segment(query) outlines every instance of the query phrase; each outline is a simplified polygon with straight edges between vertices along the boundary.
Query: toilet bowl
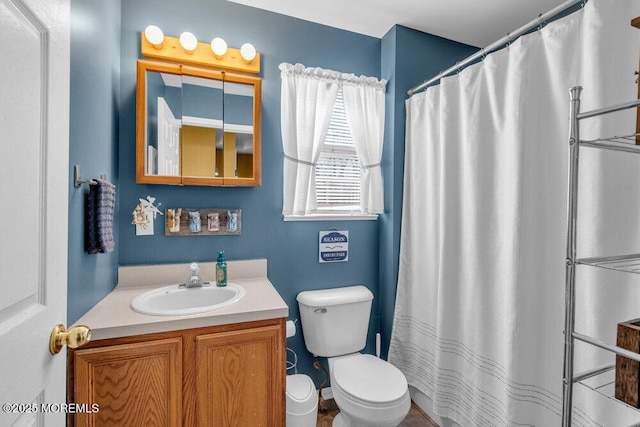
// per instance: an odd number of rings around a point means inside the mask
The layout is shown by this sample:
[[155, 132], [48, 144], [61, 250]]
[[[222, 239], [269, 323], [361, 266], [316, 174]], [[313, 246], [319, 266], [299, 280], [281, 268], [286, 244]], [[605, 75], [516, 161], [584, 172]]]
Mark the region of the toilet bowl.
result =
[[333, 395], [340, 412], [333, 420], [333, 427], [396, 427], [408, 413], [411, 403], [406, 379], [402, 372], [390, 363], [371, 355], [359, 353], [365, 348], [373, 295], [365, 286], [351, 286], [347, 287], [300, 292], [297, 296], [305, 345], [314, 356], [327, 357], [329, 365], [329, 374]]
[[372, 355], [356, 353], [349, 355], [331, 358], [328, 361], [333, 396], [340, 410], [340, 414], [334, 419], [333, 427], [395, 427], [402, 421], [409, 411], [411, 402], [405, 376], [395, 367], [389, 363]]

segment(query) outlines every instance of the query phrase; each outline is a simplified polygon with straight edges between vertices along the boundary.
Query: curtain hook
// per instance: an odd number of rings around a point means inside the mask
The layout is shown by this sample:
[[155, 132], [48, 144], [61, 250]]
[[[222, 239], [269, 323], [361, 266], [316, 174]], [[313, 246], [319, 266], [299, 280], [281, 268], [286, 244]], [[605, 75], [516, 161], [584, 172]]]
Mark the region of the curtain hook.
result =
[[459, 74], [461, 69], [460, 70], [460, 66], [459, 68], [460, 61], [457, 61], [456, 64], [456, 73]]
[[543, 14], [539, 14], [537, 17], [537, 19], [538, 25], [537, 30], [541, 30], [546, 22], [541, 19], [542, 15]]
[[484, 61], [486, 59], [487, 55], [485, 49], [486, 48], [481, 48], [481, 61]]

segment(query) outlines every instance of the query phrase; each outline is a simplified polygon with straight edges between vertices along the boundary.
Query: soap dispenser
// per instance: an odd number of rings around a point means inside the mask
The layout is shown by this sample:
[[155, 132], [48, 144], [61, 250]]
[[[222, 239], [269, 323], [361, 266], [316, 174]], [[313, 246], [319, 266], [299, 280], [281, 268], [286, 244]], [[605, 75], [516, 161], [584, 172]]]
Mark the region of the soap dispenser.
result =
[[226, 261], [224, 255], [224, 251], [219, 251], [217, 260], [216, 269], [216, 286], [223, 287], [227, 286], [227, 270]]

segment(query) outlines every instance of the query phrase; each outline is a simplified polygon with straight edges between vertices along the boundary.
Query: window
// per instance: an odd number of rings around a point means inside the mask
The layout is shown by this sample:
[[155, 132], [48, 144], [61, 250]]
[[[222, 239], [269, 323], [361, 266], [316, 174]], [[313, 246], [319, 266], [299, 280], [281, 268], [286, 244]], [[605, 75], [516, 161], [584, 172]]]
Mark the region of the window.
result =
[[322, 213], [355, 212], [360, 212], [360, 166], [345, 111], [342, 90], [339, 88], [324, 145], [315, 169], [316, 195], [318, 206], [318, 211]]
[[384, 212], [384, 199], [381, 163], [384, 128], [384, 103], [386, 80], [315, 68], [307, 68], [300, 64], [281, 63], [280, 67], [282, 83], [281, 90], [281, 124], [283, 152], [283, 215], [285, 220], [376, 219], [378, 214]]

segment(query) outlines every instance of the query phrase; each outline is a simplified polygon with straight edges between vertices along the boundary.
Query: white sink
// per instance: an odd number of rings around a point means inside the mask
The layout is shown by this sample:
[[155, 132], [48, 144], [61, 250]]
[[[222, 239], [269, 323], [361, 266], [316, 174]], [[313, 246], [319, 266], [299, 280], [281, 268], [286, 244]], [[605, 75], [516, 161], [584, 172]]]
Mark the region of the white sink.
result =
[[131, 303], [131, 309], [142, 314], [162, 316], [177, 316], [203, 313], [219, 309], [230, 305], [242, 299], [245, 294], [244, 289], [236, 284], [228, 283], [226, 287], [218, 287], [213, 284], [208, 286], [188, 288], [172, 285], [151, 290], [134, 298]]

